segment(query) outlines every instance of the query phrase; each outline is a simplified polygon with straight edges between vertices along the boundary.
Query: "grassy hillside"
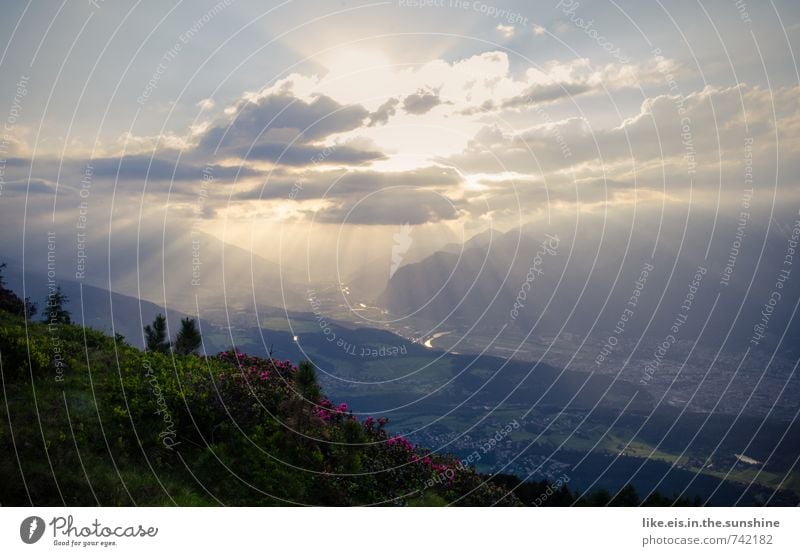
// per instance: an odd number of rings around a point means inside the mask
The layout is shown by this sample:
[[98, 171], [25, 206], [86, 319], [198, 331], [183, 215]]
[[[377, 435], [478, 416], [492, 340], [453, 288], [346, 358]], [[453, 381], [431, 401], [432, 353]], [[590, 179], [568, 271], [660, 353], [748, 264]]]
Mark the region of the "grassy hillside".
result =
[[0, 459], [0, 505], [136, 505], [433, 504], [466, 504], [519, 503], [501, 487], [487, 483], [471, 468], [462, 468], [454, 458], [431, 453], [387, 432], [385, 420], [369, 418], [357, 420], [345, 405], [332, 404], [320, 391], [312, 366], [227, 352], [214, 357], [145, 353], [93, 330], [71, 325], [34, 323], [0, 310], [0, 349], [3, 387], [0, 448], [7, 457]]

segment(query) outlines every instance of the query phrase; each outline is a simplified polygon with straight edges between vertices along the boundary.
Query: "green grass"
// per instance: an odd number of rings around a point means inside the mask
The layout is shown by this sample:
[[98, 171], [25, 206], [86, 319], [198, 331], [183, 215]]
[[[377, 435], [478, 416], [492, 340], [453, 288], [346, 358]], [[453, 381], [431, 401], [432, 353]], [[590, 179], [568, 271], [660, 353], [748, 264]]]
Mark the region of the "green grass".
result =
[[[328, 403], [316, 382], [312, 365], [295, 366], [247, 356], [234, 366], [233, 356], [209, 357], [142, 352], [130, 346], [117, 343], [100, 332], [61, 324], [52, 335], [44, 324], [31, 323], [0, 310], [0, 348], [4, 394], [0, 401], [0, 450], [11, 457], [0, 457], [0, 505], [217, 505], [284, 505], [288, 504], [339, 505], [379, 504], [396, 498], [401, 503], [436, 505], [459, 499], [462, 504], [487, 505], [507, 494], [500, 486], [486, 485], [474, 470], [459, 471], [454, 482], [436, 484], [418, 496], [403, 499], [405, 494], [422, 490], [435, 473], [433, 465], [454, 465], [454, 458], [437, 454], [431, 461], [414, 463], [412, 456], [423, 458], [427, 451], [384, 442], [390, 433], [381, 426], [361, 422], [340, 411], [319, 415], [320, 403]], [[380, 362], [353, 362], [352, 372], [377, 372]], [[59, 375], [52, 364], [55, 338], [66, 366]], [[162, 441], [170, 437], [173, 447]], [[512, 495], [506, 502], [518, 503]]]

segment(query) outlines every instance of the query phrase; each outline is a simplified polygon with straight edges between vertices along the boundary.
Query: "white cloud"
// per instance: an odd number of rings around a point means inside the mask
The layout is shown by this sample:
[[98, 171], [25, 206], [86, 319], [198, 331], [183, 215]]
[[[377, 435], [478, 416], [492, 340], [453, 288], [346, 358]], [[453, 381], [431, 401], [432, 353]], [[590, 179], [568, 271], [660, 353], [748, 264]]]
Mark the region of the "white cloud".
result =
[[495, 29], [501, 34], [504, 38], [509, 39], [513, 37], [516, 28], [512, 25], [508, 25], [498, 24]]

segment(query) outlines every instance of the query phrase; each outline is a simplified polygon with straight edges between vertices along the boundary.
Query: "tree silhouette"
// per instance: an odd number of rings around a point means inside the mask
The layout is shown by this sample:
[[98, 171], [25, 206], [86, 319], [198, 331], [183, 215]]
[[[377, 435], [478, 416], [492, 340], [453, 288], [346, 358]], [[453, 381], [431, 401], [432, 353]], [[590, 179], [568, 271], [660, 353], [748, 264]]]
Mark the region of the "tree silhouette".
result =
[[71, 324], [71, 320], [70, 313], [63, 307], [69, 300], [68, 296], [63, 292], [59, 284], [47, 297], [44, 310], [42, 314], [42, 318], [43, 322], [50, 323]]
[[145, 342], [147, 351], [165, 353], [169, 351], [169, 343], [166, 334], [166, 321], [165, 316], [159, 313], [155, 318], [152, 325], [147, 325], [144, 327], [145, 337]]
[[25, 309], [24, 304], [20, 298], [12, 291], [5, 287], [5, 281], [1, 271], [6, 267], [6, 263], [2, 263], [0, 266], [0, 309], [7, 311], [10, 313], [19, 315], [23, 313]]
[[611, 500], [611, 496], [608, 490], [604, 488], [602, 488], [593, 492], [586, 497], [586, 502], [587, 500], [589, 506], [594, 506], [596, 507], [605, 506], [609, 504]]
[[640, 498], [633, 485], [628, 484], [621, 489], [611, 501], [609, 505], [614, 506], [632, 507], [640, 505]]
[[202, 338], [197, 328], [196, 321], [189, 317], [181, 319], [181, 327], [176, 337], [174, 348], [177, 354], [186, 355], [193, 353], [202, 345]]

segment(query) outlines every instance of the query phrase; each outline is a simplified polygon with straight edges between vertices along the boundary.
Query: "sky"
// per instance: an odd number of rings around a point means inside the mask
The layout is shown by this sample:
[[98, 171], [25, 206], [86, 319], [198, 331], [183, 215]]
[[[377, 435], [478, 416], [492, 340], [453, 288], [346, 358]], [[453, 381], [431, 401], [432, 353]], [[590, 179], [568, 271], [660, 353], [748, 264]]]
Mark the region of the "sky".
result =
[[695, 2], [531, 1], [246, 2], [233, 0], [116, 2], [5, 1], [0, 26], [0, 118], [5, 126], [0, 161], [0, 207], [5, 245], [57, 229], [72, 250], [81, 222], [98, 243], [116, 230], [135, 228], [139, 234], [196, 229], [275, 261], [305, 255], [320, 272], [341, 265], [350, 273], [390, 247], [397, 231], [411, 225], [417, 248], [425, 252], [493, 228], [505, 232], [531, 222], [576, 218], [587, 212], [622, 215], [668, 207], [698, 207], [709, 213], [736, 215], [747, 187], [754, 187], [753, 202], [769, 207], [798, 206], [799, 77], [793, 48], [800, 38], [800, 6], [795, 2], [699, 1]]

